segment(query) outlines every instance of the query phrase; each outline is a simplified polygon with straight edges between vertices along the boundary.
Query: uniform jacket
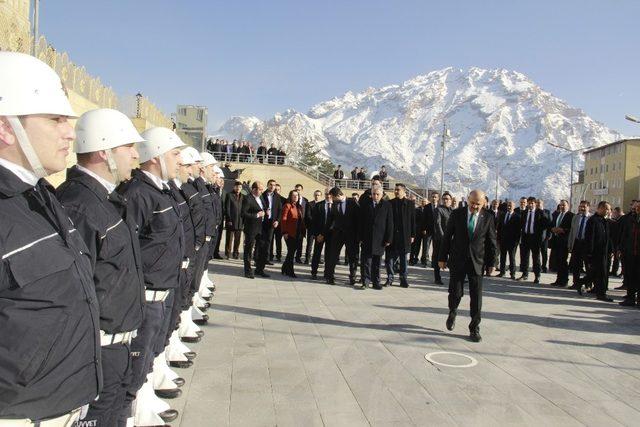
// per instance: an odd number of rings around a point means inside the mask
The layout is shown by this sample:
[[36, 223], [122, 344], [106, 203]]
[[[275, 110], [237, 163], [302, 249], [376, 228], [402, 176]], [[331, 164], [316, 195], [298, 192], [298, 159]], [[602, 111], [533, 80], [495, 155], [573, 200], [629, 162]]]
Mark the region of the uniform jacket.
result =
[[392, 243], [393, 237], [393, 215], [390, 203], [389, 201], [381, 200], [374, 208], [372, 200], [367, 204], [360, 203], [360, 213], [358, 221], [358, 239], [362, 244], [362, 253], [365, 255], [374, 255], [381, 256], [385, 251], [385, 243]]
[[94, 178], [74, 166], [67, 170], [67, 180], [57, 189], [57, 197], [64, 206], [77, 231], [87, 246], [93, 267], [93, 279], [100, 309], [100, 329], [109, 334], [136, 330], [142, 324], [144, 297], [144, 282], [141, 257], [137, 233], [137, 226], [125, 198], [116, 192], [108, 193], [105, 187]]
[[202, 177], [198, 177], [193, 180], [193, 184], [198, 191], [202, 202], [205, 234], [208, 237], [213, 237], [216, 233], [216, 228], [217, 224], [216, 219], [216, 213], [214, 210], [214, 204], [211, 198], [211, 194], [208, 189], [205, 181]]
[[[178, 187], [175, 181], [169, 181], [168, 185], [169, 185], [172, 197], [177, 203], [181, 219], [184, 238], [184, 248], [183, 259], [186, 260], [194, 261], [195, 257], [196, 235], [191, 212], [188, 202], [188, 195], [184, 190]], [[198, 200], [199, 198], [196, 191], [192, 200]]]
[[159, 290], [172, 289], [177, 287], [179, 283], [178, 277], [184, 255], [184, 236], [180, 210], [169, 189], [159, 189], [156, 185], [143, 171], [137, 169], [133, 171], [132, 178], [123, 190], [137, 224], [142, 260], [145, 285], [147, 289]]
[[53, 193], [53, 188], [44, 184], [35, 188], [24, 182], [6, 168], [0, 166], [0, 277], [0, 414], [0, 418], [26, 418], [39, 419], [61, 415], [94, 401], [102, 386], [102, 369], [100, 357], [99, 314], [90, 255], [84, 242]]
[[[205, 227], [204, 206], [198, 190], [193, 180], [188, 180], [190, 181], [181, 184], [180, 189], [180, 193], [187, 203], [190, 219], [193, 229], [193, 243], [194, 249], [199, 249], [204, 245], [205, 239]], [[189, 250], [190, 246], [186, 243], [185, 245], [189, 258], [193, 260], [193, 253]], [[188, 234], [187, 229], [189, 228], [189, 224], [183, 224], [183, 229], [185, 230], [185, 234]], [[182, 217], [186, 220], [186, 214], [183, 213]], [[179, 200], [175, 196], [174, 199]]]
[[461, 207], [451, 213], [444, 236], [440, 244], [439, 261], [447, 262], [452, 274], [458, 277], [464, 276], [467, 263], [471, 262], [477, 276], [482, 274], [484, 265], [494, 266], [497, 248], [495, 227], [492, 215], [484, 209], [480, 210], [477, 216], [475, 229], [470, 239], [468, 228], [468, 207]]

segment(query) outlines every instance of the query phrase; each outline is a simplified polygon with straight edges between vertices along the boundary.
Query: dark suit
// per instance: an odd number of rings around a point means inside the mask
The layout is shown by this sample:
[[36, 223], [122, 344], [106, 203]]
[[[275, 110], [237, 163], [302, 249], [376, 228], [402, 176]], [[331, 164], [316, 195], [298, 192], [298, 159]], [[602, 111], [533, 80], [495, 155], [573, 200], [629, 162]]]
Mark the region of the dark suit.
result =
[[[564, 213], [554, 212], [548, 232], [551, 236], [549, 242], [551, 249], [550, 267], [552, 267], [557, 271], [556, 284], [565, 286], [568, 282], [568, 276], [569, 272], [567, 260], [568, 256], [568, 240], [573, 218], [573, 212], [568, 212]], [[551, 232], [551, 228], [560, 227], [565, 233], [557, 234]]]
[[431, 203], [425, 206], [423, 210], [424, 218], [424, 229], [426, 230], [426, 234], [423, 240], [423, 257], [425, 257], [425, 264], [428, 257], [428, 251], [432, 241], [434, 230], [434, 225], [435, 215], [437, 211], [438, 206]]
[[434, 270], [434, 278], [436, 282], [441, 282], [440, 268], [438, 264], [439, 252], [442, 240], [452, 211], [452, 207], [439, 206], [434, 217], [434, 224], [432, 240], [432, 245], [433, 249], [432, 254], [432, 267]]
[[624, 283], [627, 289], [625, 300], [631, 302], [640, 301], [640, 223], [638, 214], [633, 212], [624, 216], [618, 220], [617, 225], [619, 228], [619, 235], [615, 241], [616, 247], [622, 254], [624, 273]]
[[[541, 252], [541, 267], [543, 272], [547, 271], [548, 262], [549, 240], [552, 234], [548, 230], [544, 230], [542, 235]], [[552, 215], [548, 209], [542, 209], [543, 214], [549, 224], [551, 224], [552, 220]]]
[[[256, 247], [256, 272], [263, 272], [266, 261], [269, 241], [266, 237], [266, 228], [265, 224], [266, 210], [260, 207], [252, 193], [243, 198], [242, 205], [242, 216], [245, 236], [244, 243], [244, 252], [243, 256], [245, 273], [251, 272], [251, 262], [254, 246]], [[265, 213], [265, 217], [258, 218], [257, 214], [263, 210]]]
[[597, 214], [595, 214], [589, 218], [586, 227], [585, 235], [586, 247], [586, 257], [589, 268], [588, 272], [595, 287], [595, 292], [597, 296], [605, 296], [608, 289], [608, 261], [611, 250], [610, 230], [608, 221], [603, 217]]
[[394, 279], [394, 266], [397, 261], [399, 264], [399, 272], [401, 284], [407, 284], [407, 256], [411, 249], [412, 239], [415, 238], [415, 210], [414, 203], [407, 199], [394, 198], [390, 201], [393, 217], [393, 242], [385, 250], [385, 265], [388, 285], [392, 283]]
[[226, 257], [232, 256], [237, 257], [239, 253], [239, 247], [241, 238], [241, 234], [243, 226], [242, 215], [242, 202], [244, 197], [241, 193], [237, 194], [233, 192], [230, 192], [225, 195], [224, 210], [226, 235], [225, 250]]
[[[268, 195], [269, 195], [268, 191], [264, 191], [261, 196], [262, 202], [265, 209], [271, 209], [271, 216], [270, 220], [265, 214], [265, 222], [264, 220], [265, 234], [269, 247], [269, 258], [273, 259], [273, 246], [275, 229], [272, 224], [277, 221], [279, 224], [282, 208], [282, 200], [280, 195], [274, 192], [272, 195], [272, 207], [270, 204]], [[275, 251], [280, 259], [281, 255], [281, 240], [277, 240], [280, 244], [279, 250]]]
[[[310, 230], [308, 229], [310, 221], [312, 208], [307, 198], [301, 197], [300, 202], [299, 202], [302, 209], [303, 218], [303, 222], [306, 228], [307, 238], [306, 250], [304, 253], [307, 260], [310, 258], [311, 248], [312, 243], [309, 238], [310, 236]], [[300, 263], [303, 252], [303, 240], [302, 238], [298, 240], [298, 245], [296, 249], [295, 260]]]
[[494, 265], [496, 252], [496, 233], [493, 218], [486, 210], [482, 209], [476, 214], [475, 225], [470, 237], [469, 226], [468, 207], [461, 207], [451, 213], [441, 245], [439, 256], [439, 261], [447, 262], [451, 273], [449, 288], [449, 313], [456, 313], [458, 307], [463, 294], [463, 285], [466, 277], [468, 278], [471, 301], [470, 307], [471, 311], [471, 321], [469, 328], [471, 332], [478, 331], [481, 318], [482, 292], [482, 277], [484, 265]]
[[521, 220], [517, 209], [513, 213], [505, 212], [501, 213], [497, 222], [497, 228], [496, 226], [498, 244], [500, 252], [500, 273], [504, 275], [506, 268], [507, 256], [509, 261], [509, 268], [510, 276], [514, 279], [516, 268], [515, 254], [521, 235]]
[[[417, 263], [420, 255], [420, 250], [423, 245], [426, 235], [423, 234], [423, 232], [426, 228], [424, 212], [424, 206], [419, 206], [415, 208], [415, 218], [416, 226], [415, 228], [416, 236], [412, 246], [410, 261], [410, 265]], [[424, 265], [426, 262], [426, 251], [423, 249], [421, 261]]]
[[349, 265], [349, 274], [351, 281], [355, 280], [357, 265], [357, 226], [359, 214], [359, 207], [353, 199], [349, 198], [342, 202], [335, 200], [325, 226], [325, 235], [331, 236], [326, 250], [324, 276], [326, 280], [334, 280], [335, 269], [343, 246], [345, 246]]
[[[313, 213], [312, 214], [311, 227], [313, 236], [315, 237], [314, 242], [314, 246], [311, 264], [311, 274], [316, 276], [323, 248], [330, 238], [330, 236], [324, 235], [328, 216], [327, 207], [326, 209], [327, 202], [323, 200], [315, 204]], [[317, 242], [317, 237], [321, 235], [325, 238], [322, 242]]]
[[528, 277], [529, 267], [529, 255], [530, 253], [533, 261], [533, 271], [536, 278], [540, 277], [541, 269], [541, 262], [540, 257], [545, 230], [550, 226], [550, 220], [541, 209], [536, 209], [532, 211], [528, 210], [524, 212], [524, 218], [521, 218], [522, 227], [522, 232], [521, 257], [522, 262], [521, 269], [524, 277]]
[[[519, 250], [520, 266], [519, 272], [523, 272], [523, 267], [525, 264], [524, 258], [525, 260], [525, 243], [521, 236], [519, 244], [520, 252]], [[523, 229], [524, 219], [526, 215], [528, 208], [522, 209], [519, 206], [515, 208], [515, 212], [518, 213], [521, 221], [520, 228]]]
[[370, 199], [366, 204], [360, 203], [360, 213], [357, 224], [358, 236], [358, 240], [361, 244], [361, 273], [363, 285], [367, 286], [370, 281], [375, 288], [380, 288], [380, 263], [381, 257], [385, 250], [385, 243], [392, 243], [393, 235], [393, 216], [390, 201], [381, 200], [374, 208], [373, 203]]

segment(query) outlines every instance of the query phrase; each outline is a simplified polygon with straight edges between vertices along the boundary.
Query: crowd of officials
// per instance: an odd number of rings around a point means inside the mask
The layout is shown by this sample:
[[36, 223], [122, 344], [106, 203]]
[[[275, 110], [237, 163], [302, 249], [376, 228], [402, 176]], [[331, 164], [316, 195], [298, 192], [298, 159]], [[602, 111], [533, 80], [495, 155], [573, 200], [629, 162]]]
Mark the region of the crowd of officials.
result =
[[[125, 114], [104, 108], [83, 113], [72, 128], [69, 118], [76, 118], [59, 77], [48, 65], [26, 54], [0, 52], [0, 254], [0, 319], [0, 426], [92, 426], [163, 425], [179, 415], [164, 401], [179, 396], [185, 381], [170, 368], [188, 368], [196, 354], [183, 344], [201, 340], [214, 287], [207, 273], [210, 260], [222, 258], [219, 249], [225, 231], [224, 257], [239, 259], [242, 238], [245, 278], [270, 277], [264, 266], [281, 260], [281, 274], [296, 278], [296, 264], [310, 264], [312, 280], [322, 278], [327, 285], [334, 285], [343, 247], [350, 286], [380, 290], [395, 283], [408, 288], [408, 264], [432, 265], [435, 283], [442, 286], [441, 270], [450, 270], [447, 328], [453, 330], [464, 284], [468, 283], [471, 302], [470, 340], [480, 341], [482, 279], [497, 270], [499, 276], [525, 282], [532, 270], [535, 285], [546, 270], [557, 273], [553, 286], [574, 288], [579, 294], [593, 292], [598, 300], [608, 301], [608, 276], [621, 274], [626, 295], [621, 306], [638, 306], [640, 271], [640, 201], [634, 201], [627, 214], [603, 201], [593, 208], [583, 200], [574, 215], [564, 199], [551, 212], [534, 196], [515, 201], [490, 201], [482, 191], [474, 190], [459, 202], [447, 192], [434, 192], [417, 206], [404, 184], [395, 183], [392, 199], [384, 191], [382, 176], [373, 176], [368, 190], [348, 196], [338, 187], [313, 191], [313, 201], [304, 197], [302, 184], [284, 191], [276, 181], [252, 182], [247, 192], [239, 180], [225, 194], [223, 173], [214, 154], [187, 147], [172, 130], [154, 127], [139, 134]], [[73, 140], [78, 163], [67, 170], [65, 182], [54, 190], [43, 177], [65, 170], [68, 150]], [[286, 244], [286, 258], [282, 262], [282, 241]]]

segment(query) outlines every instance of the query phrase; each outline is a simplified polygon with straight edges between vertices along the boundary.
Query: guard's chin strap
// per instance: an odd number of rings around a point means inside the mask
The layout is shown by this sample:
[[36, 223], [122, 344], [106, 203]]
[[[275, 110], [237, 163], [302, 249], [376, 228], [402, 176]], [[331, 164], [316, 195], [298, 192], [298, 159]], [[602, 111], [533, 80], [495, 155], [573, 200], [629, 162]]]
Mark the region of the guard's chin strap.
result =
[[45, 178], [48, 174], [42, 165], [31, 143], [22, 124], [17, 116], [7, 116], [7, 119], [15, 134], [19, 145], [26, 158], [29, 163], [34, 174], [39, 178]]
[[158, 156], [160, 162], [162, 179], [164, 181], [168, 181], [168, 173], [165, 160], [164, 158], [164, 154]]
[[122, 181], [117, 166], [113, 157], [112, 151], [110, 148], [109, 150], [105, 150], [105, 152], [109, 169], [114, 178], [116, 186], [117, 185]]

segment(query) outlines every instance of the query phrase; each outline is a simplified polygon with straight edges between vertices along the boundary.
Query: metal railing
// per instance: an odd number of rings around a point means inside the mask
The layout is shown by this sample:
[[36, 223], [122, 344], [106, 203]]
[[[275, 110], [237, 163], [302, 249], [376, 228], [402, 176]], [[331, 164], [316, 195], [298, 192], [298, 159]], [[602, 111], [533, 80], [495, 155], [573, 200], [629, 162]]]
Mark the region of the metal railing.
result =
[[[342, 189], [366, 190], [371, 188], [371, 180], [337, 179], [320, 171], [315, 167], [298, 160], [294, 160], [288, 156], [265, 155], [238, 153], [215, 152], [208, 150], [218, 161], [227, 162], [264, 164], [278, 166], [291, 166], [327, 187], [338, 187]], [[415, 196], [418, 203], [425, 197], [408, 187], [406, 189], [407, 197]], [[382, 182], [383, 190], [392, 190], [395, 186], [396, 181], [387, 179]]]

